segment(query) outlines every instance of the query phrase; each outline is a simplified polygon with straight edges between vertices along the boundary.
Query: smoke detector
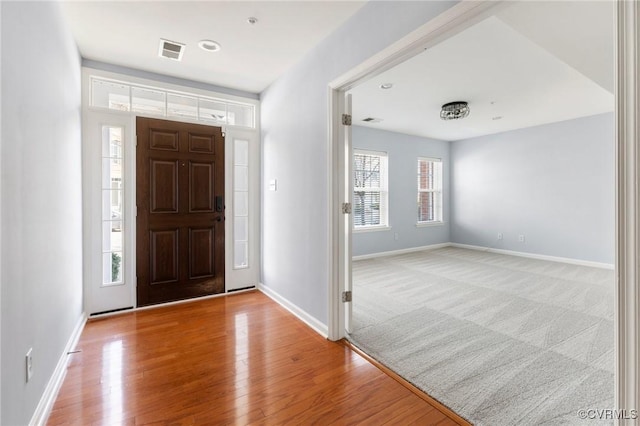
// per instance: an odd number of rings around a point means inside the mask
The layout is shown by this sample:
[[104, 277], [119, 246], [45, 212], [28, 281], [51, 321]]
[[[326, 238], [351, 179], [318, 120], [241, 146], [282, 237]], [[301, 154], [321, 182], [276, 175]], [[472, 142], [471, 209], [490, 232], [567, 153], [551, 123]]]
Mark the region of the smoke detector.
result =
[[158, 56], [177, 61], [181, 61], [184, 51], [185, 45], [181, 43], [171, 41], [163, 39], [160, 39], [159, 51]]

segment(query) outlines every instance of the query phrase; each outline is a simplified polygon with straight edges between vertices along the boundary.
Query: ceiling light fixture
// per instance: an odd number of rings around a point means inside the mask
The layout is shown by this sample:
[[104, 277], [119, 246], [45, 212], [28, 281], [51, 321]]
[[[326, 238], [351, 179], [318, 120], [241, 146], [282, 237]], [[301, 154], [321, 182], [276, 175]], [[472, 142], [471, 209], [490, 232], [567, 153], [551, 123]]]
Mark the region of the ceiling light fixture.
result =
[[382, 89], [386, 89], [384, 90], [390, 89], [394, 86], [393, 85], [392, 83], [383, 83], [382, 85], [381, 83], [379, 87]]
[[443, 120], [453, 120], [465, 118], [469, 115], [470, 111], [469, 107], [467, 102], [461, 101], [455, 101], [443, 105], [440, 114], [440, 118]]
[[218, 43], [214, 41], [210, 40], [202, 40], [198, 42], [198, 46], [203, 50], [207, 51], [208, 52], [216, 52], [220, 50], [221, 50], [221, 45]]

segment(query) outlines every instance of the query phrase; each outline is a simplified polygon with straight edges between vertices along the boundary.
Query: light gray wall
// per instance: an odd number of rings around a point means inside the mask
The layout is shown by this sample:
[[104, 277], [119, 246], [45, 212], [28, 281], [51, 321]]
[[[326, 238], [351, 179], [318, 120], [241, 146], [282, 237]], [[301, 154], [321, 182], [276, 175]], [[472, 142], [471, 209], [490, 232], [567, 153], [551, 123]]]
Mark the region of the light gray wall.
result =
[[[449, 156], [450, 146], [449, 142], [358, 126], [352, 126], [353, 148], [387, 152], [389, 173], [389, 220], [390, 230], [369, 232], [357, 232], [353, 234], [353, 256], [361, 255], [450, 242], [449, 227], [449, 199], [450, 195], [449, 174]], [[417, 217], [416, 201], [417, 197], [417, 157], [441, 158], [443, 163], [443, 224], [424, 227], [416, 227]], [[399, 238], [395, 241], [395, 233]]]
[[[305, 56], [302, 60], [261, 94], [262, 158], [263, 169], [262, 226], [262, 283], [323, 323], [327, 324], [327, 296], [329, 281], [329, 258], [328, 173], [327, 111], [328, 83], [455, 4], [455, 2], [418, 2], [377, 1], [369, 2], [344, 24]], [[278, 191], [268, 191], [268, 181], [274, 178], [278, 179]]]
[[[614, 260], [615, 228], [615, 141], [613, 113], [599, 115], [454, 142], [451, 149], [452, 167], [451, 235], [452, 242], [612, 264]], [[518, 242], [518, 234], [525, 234], [525, 243]], [[504, 233], [503, 241], [497, 240], [497, 233]]]
[[[64, 24], [57, 2], [1, 2], [2, 76], [2, 173], [1, 186], [2, 202], [1, 225], [2, 292], [1, 301], [1, 358], [2, 416], [0, 423], [4, 425], [23, 425], [29, 422], [82, 312], [81, 132], [80, 59], [74, 42]], [[34, 376], [29, 383], [25, 383], [25, 355], [30, 346], [33, 350]]]

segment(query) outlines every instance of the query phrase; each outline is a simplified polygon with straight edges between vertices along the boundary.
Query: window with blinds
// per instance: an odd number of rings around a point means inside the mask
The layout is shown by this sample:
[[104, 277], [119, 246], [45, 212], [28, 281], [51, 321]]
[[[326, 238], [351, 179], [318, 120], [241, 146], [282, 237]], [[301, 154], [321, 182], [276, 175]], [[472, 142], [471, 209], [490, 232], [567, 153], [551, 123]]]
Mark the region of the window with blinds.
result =
[[418, 158], [417, 181], [418, 190], [417, 195], [417, 223], [429, 223], [442, 222], [443, 209], [442, 206], [442, 161], [439, 159], [423, 158]]
[[359, 229], [388, 226], [387, 216], [388, 212], [387, 153], [355, 150], [354, 154], [353, 175], [353, 207], [352, 211], [354, 228]]

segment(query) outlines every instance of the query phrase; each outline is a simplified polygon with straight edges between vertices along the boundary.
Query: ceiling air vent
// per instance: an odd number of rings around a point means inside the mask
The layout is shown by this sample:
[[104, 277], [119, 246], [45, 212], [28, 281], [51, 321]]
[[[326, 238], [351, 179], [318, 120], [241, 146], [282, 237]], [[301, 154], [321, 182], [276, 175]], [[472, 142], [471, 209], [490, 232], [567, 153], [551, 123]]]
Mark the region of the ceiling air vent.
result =
[[383, 120], [382, 119], [370, 117], [368, 117], [362, 120], [363, 122], [372, 123], [379, 123]]
[[178, 61], [181, 61], [184, 50], [185, 45], [180, 43], [175, 42], [163, 39], [160, 39], [159, 56], [162, 57]]

